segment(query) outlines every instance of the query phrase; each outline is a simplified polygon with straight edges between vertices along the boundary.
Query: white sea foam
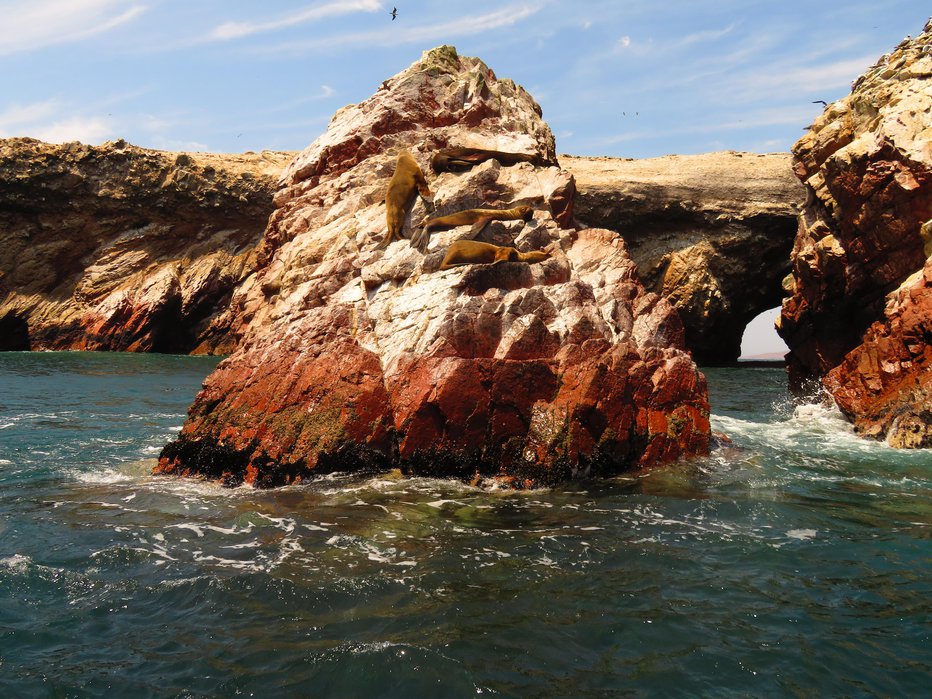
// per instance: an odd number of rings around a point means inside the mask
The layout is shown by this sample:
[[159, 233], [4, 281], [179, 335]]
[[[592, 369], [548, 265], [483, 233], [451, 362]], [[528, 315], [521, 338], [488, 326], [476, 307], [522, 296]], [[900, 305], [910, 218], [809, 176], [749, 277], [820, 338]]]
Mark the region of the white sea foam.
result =
[[188, 530], [192, 531], [198, 538], [204, 538], [204, 531], [202, 527], [194, 524], [188, 523], [179, 523], [181, 524], [169, 525], [169, 528]]
[[786, 532], [787, 537], [800, 540], [810, 540], [816, 538], [817, 530], [811, 529], [793, 529]]
[[0, 565], [8, 569], [12, 572], [19, 574], [25, 573], [32, 561], [30, 557], [18, 554], [14, 554], [14, 555], [2, 558], [0, 558]]

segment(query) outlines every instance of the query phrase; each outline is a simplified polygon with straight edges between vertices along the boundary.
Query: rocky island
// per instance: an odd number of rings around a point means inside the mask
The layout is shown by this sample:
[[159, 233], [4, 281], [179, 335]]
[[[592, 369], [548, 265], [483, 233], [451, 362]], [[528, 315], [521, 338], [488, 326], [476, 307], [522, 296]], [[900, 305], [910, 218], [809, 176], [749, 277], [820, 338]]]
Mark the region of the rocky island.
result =
[[[419, 62], [387, 81], [369, 100], [337, 112], [328, 130], [288, 166], [259, 255], [258, 269], [233, 293], [229, 324], [244, 336], [241, 345], [205, 382], [179, 438], [164, 449], [157, 470], [272, 486], [333, 470], [398, 467], [405, 472], [529, 486], [664, 462], [709, 450], [708, 402], [704, 378], [686, 351], [682, 323], [670, 302], [642, 286], [622, 238], [616, 231], [573, 227], [574, 178], [557, 165], [553, 137], [531, 95], [508, 79], [498, 79], [484, 63], [445, 46], [425, 53]], [[548, 250], [549, 258], [541, 262], [512, 261], [438, 269], [449, 244], [474, 233], [461, 227], [431, 233], [425, 254], [408, 240], [427, 217], [476, 208], [506, 209], [521, 205], [532, 208], [531, 220], [492, 221], [480, 231], [481, 241], [525, 251]], [[416, 198], [402, 238], [386, 244], [386, 191], [401, 151], [410, 152], [429, 180], [432, 202]], [[460, 171], [433, 171], [431, 157], [447, 148], [481, 149], [526, 156], [509, 166], [492, 157]]]

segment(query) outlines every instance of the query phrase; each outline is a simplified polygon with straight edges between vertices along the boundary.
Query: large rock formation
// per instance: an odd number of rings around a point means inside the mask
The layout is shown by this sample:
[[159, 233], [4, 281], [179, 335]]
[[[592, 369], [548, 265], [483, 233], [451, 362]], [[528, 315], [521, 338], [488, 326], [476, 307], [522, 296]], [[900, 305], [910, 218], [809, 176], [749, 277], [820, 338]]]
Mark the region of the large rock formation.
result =
[[[179, 438], [164, 448], [157, 471], [273, 486], [331, 470], [399, 467], [410, 473], [503, 479], [518, 485], [547, 483], [582, 474], [610, 473], [708, 451], [709, 431], [706, 383], [684, 348], [682, 323], [671, 303], [642, 287], [621, 235], [605, 229], [570, 229], [573, 177], [556, 166], [552, 136], [530, 94], [509, 80], [500, 80], [478, 59], [461, 57], [450, 47], [441, 47], [386, 82], [370, 99], [337, 112], [327, 132], [291, 163], [262, 246], [258, 269], [232, 298], [229, 323], [243, 333], [243, 343], [205, 382]], [[476, 207], [534, 206], [534, 219], [489, 223], [480, 238], [525, 250], [548, 248], [553, 256], [537, 264], [517, 261], [437, 270], [447, 244], [470, 233], [466, 226], [432, 234], [426, 256], [401, 239], [385, 247], [385, 193], [399, 149], [409, 149], [429, 178], [436, 215]], [[536, 162], [506, 166], [491, 159], [464, 173], [433, 174], [427, 167], [432, 153], [449, 146], [464, 146], [527, 154]], [[408, 216], [407, 236], [429, 213], [419, 198]]]
[[686, 329], [686, 342], [699, 364], [727, 364], [738, 360], [744, 329], [755, 316], [780, 304], [785, 294], [781, 283], [790, 271], [789, 257], [796, 228], [797, 213], [805, 198], [805, 190], [793, 174], [790, 154], [716, 153], [643, 159], [560, 157], [561, 164], [575, 176], [577, 190], [575, 209], [577, 221], [621, 232], [647, 288], [668, 297], [676, 305]]
[[224, 327], [212, 323], [227, 306], [232, 289], [252, 271], [258, 243], [268, 219], [279, 174], [293, 154], [271, 153], [231, 155], [168, 153], [137, 148], [118, 140], [95, 148], [77, 143], [50, 145], [31, 139], [0, 139], [0, 350], [75, 349], [176, 352], [229, 352], [236, 341]]
[[829, 106], [794, 148], [796, 174], [806, 183], [809, 199], [802, 213], [793, 252], [793, 294], [783, 305], [780, 332], [789, 345], [791, 375], [797, 386], [809, 379], [821, 379], [859, 432], [901, 445], [932, 443], [932, 426], [929, 419], [932, 328], [932, 306], [928, 290], [928, 261], [932, 245], [932, 22], [919, 37], [901, 43], [856, 81], [849, 96]]

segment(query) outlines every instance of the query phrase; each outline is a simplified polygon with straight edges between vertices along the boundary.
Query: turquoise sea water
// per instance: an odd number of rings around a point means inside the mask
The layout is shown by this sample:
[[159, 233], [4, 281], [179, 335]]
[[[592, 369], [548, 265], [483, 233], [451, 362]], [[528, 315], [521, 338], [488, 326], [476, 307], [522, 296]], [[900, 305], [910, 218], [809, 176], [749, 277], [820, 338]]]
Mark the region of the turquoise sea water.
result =
[[840, 417], [821, 407], [791, 405], [781, 369], [709, 370], [715, 429], [729, 434], [735, 443], [709, 457], [634, 477], [528, 492], [487, 492], [443, 480], [340, 476], [270, 492], [149, 476], [159, 449], [175, 434], [201, 381], [217, 360], [149, 355], [0, 353], [0, 697], [133, 696], [381, 697], [854, 696], [928, 696], [932, 680], [932, 453], [896, 451], [853, 437]]

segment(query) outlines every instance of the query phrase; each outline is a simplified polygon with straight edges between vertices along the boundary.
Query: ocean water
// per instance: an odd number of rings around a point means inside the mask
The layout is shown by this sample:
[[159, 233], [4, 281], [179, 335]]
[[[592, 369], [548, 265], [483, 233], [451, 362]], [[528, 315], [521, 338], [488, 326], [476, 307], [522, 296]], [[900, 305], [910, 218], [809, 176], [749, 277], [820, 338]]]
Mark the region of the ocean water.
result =
[[0, 354], [0, 697], [154, 696], [359, 697], [596, 697], [929, 696], [932, 685], [932, 453], [895, 451], [854, 437], [840, 416], [822, 407], [794, 405], [787, 397], [782, 369], [752, 368], [708, 371], [715, 429], [729, 434], [734, 443], [706, 458], [635, 476], [528, 492], [489, 492], [442, 480], [339, 476], [276, 491], [230, 490], [211, 484], [149, 476], [160, 447], [174, 436], [200, 383], [216, 359], [110, 354]]

